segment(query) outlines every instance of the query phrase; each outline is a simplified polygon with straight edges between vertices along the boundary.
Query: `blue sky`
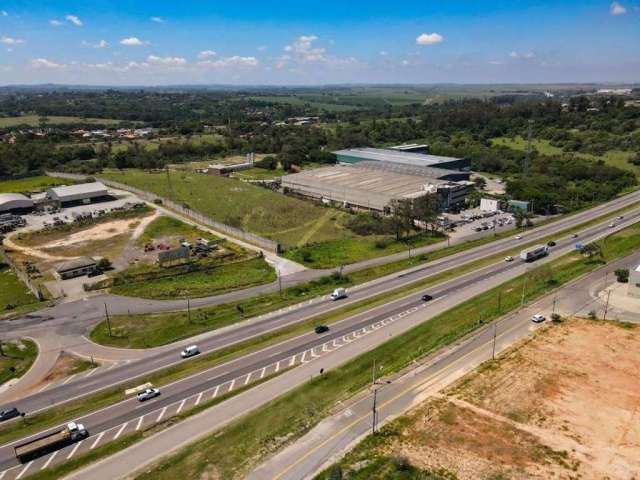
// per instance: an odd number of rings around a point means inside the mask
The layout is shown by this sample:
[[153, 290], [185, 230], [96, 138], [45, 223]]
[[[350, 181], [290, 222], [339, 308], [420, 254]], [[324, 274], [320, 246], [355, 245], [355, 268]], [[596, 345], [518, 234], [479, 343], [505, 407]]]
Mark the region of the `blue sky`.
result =
[[595, 81], [640, 82], [640, 1], [615, 1], [439, 1], [319, 0], [295, 1], [153, 1], [57, 1], [0, 0], [0, 84], [53, 82], [110, 85], [126, 85], [222, 83], [245, 84], [410, 83], [460, 82], [465, 83], [588, 82]]

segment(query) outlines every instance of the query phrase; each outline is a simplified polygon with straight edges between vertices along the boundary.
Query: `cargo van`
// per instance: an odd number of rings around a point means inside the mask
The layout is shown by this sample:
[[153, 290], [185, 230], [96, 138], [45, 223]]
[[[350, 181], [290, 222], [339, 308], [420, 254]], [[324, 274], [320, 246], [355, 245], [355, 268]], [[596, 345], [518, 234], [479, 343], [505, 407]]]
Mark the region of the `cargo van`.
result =
[[200, 353], [199, 349], [197, 345], [193, 345], [186, 347], [181, 353], [181, 357], [183, 358], [187, 358], [196, 355]]
[[331, 300], [334, 301], [344, 298], [347, 298], [347, 293], [345, 288], [339, 287], [341, 288], [336, 288], [330, 296]]

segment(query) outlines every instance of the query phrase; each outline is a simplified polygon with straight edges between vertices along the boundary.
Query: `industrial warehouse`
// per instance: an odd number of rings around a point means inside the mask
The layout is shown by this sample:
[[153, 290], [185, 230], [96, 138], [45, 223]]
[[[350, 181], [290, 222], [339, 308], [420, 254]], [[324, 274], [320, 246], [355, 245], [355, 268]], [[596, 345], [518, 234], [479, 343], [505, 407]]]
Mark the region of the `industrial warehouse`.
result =
[[92, 203], [97, 201], [108, 200], [110, 197], [106, 186], [99, 182], [87, 183], [50, 188], [46, 194], [46, 198], [51, 202], [57, 204], [58, 207], [66, 207]]
[[[440, 210], [445, 211], [455, 210], [463, 206], [466, 196], [473, 191], [473, 183], [469, 181], [468, 160], [380, 149], [367, 148], [336, 151], [339, 165], [310, 170], [282, 177], [282, 185], [285, 191], [325, 202], [339, 203], [343, 206], [388, 213], [390, 204], [393, 200], [414, 199], [430, 194], [437, 194]], [[443, 166], [462, 169], [460, 170], [447, 169]]]

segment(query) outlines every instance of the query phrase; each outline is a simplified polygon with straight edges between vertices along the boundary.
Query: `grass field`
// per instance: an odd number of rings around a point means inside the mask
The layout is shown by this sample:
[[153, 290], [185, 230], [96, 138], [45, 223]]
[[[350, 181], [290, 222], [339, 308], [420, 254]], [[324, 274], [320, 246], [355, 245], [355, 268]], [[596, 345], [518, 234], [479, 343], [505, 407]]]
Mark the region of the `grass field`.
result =
[[[334, 220], [325, 221], [325, 215], [332, 210], [236, 180], [210, 175], [183, 173], [175, 173], [171, 178], [173, 195], [170, 194], [165, 173], [152, 173], [135, 170], [127, 170], [122, 172], [114, 171], [107, 171], [101, 176], [149, 191], [166, 198], [171, 198], [227, 224], [279, 241], [285, 245], [295, 246], [309, 229], [315, 228], [318, 222], [323, 221], [322, 228], [318, 228], [313, 240], [319, 242], [344, 237], [344, 231]], [[341, 214], [335, 210], [336, 217]]]
[[[593, 160], [603, 159], [608, 164], [633, 173], [640, 179], [640, 167], [629, 163], [628, 160], [634, 156], [634, 152], [630, 152], [615, 150], [611, 150], [600, 156], [584, 153], [574, 153], [578, 157]], [[514, 138], [504, 137], [495, 138], [490, 141], [495, 145], [504, 146], [517, 150], [525, 151], [527, 147], [527, 141], [523, 138], [519, 136]], [[561, 148], [551, 145], [550, 141], [543, 139], [534, 139], [531, 144], [541, 155], [559, 155], [565, 153]]]
[[0, 181], [0, 193], [42, 192], [48, 188], [61, 185], [68, 185], [74, 183], [72, 180], [68, 180], [45, 176], [37, 176], [20, 179]]
[[[82, 124], [115, 125], [120, 123], [120, 120], [110, 119], [88, 118], [65, 116], [48, 116], [46, 123], [50, 125], [75, 124]], [[23, 115], [25, 116], [9, 117], [0, 117], [0, 128], [12, 127], [22, 125], [27, 125], [32, 127], [36, 127], [40, 126], [40, 119], [44, 117], [36, 115]]]
[[0, 356], [0, 385], [13, 378], [18, 378], [27, 372], [37, 357], [38, 349], [35, 343], [30, 340], [24, 339], [16, 342], [2, 342], [2, 346], [4, 355]]
[[[371, 382], [371, 366], [374, 360], [384, 359], [385, 376], [399, 371], [417, 359], [453, 342], [480, 326], [480, 318], [488, 322], [520, 306], [522, 290], [527, 301], [531, 300], [602, 265], [600, 261], [586, 258], [574, 252], [481, 294], [396, 337], [340, 367], [314, 379], [237, 420], [228, 426], [159, 462], [138, 476], [138, 480], [168, 480], [180, 475], [190, 478], [202, 478], [205, 474], [214, 478], [241, 478], [254, 466], [266, 457], [312, 428], [338, 405], [366, 387]], [[601, 242], [605, 260], [611, 260], [629, 254], [640, 246], [640, 226], [634, 226]], [[496, 302], [501, 293], [501, 303]]]
[[0, 262], [0, 314], [8, 313], [16, 308], [24, 306], [38, 303], [38, 301], [28, 288], [20, 281], [11, 268]]
[[142, 246], [148, 243], [168, 237], [182, 238], [190, 242], [192, 242], [199, 238], [204, 237], [209, 240], [218, 240], [217, 237], [194, 226], [185, 223], [175, 218], [166, 216], [161, 216], [154, 220], [148, 225], [143, 233], [137, 240], [137, 245]]

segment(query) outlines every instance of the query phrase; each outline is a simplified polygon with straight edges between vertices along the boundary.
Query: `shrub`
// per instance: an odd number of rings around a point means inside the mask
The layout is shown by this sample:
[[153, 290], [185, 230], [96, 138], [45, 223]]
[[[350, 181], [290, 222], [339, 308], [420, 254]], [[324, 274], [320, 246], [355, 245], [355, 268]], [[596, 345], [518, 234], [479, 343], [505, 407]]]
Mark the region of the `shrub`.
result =
[[594, 320], [597, 318], [596, 312], [595, 310], [591, 310], [590, 312], [589, 310], [588, 317], [589, 319]]
[[563, 320], [560, 314], [556, 313], [552, 313], [551, 318], [552, 322], [556, 323], [560, 323]]
[[627, 283], [629, 280], [629, 269], [624, 269], [620, 268], [622, 269], [616, 269], [614, 273], [615, 273], [618, 282], [621, 283]]

